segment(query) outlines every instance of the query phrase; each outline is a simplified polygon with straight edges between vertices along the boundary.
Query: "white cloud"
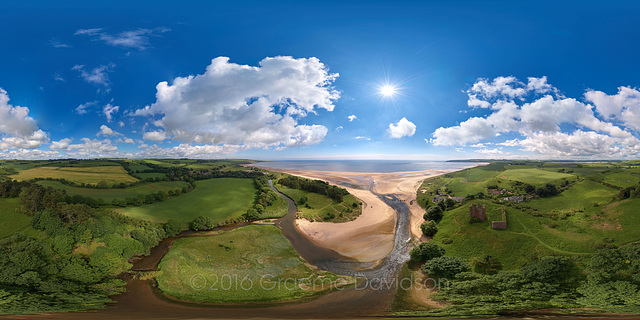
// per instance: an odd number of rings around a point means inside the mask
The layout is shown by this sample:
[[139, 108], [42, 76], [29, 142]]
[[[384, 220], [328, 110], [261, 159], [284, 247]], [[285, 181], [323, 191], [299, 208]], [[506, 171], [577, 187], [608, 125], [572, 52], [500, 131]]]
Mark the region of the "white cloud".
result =
[[[593, 106], [559, 94], [556, 88], [547, 83], [546, 77], [528, 79], [527, 85], [512, 77], [500, 77], [491, 82], [482, 78], [467, 92], [469, 96], [468, 106], [472, 108], [481, 107], [491, 111], [484, 117], [472, 117], [454, 126], [437, 128], [432, 135], [431, 144], [443, 146], [462, 146], [474, 143], [473, 147], [482, 147], [488, 144], [487, 140], [492, 140], [505, 133], [517, 132], [526, 139], [517, 138], [495, 143], [507, 147], [522, 147], [524, 151], [532, 152], [551, 157], [590, 157], [598, 155], [606, 157], [612, 154], [622, 157], [637, 155], [640, 150], [639, 141], [628, 129], [637, 124], [640, 128], [640, 91], [626, 87], [620, 87], [617, 95], [609, 96], [599, 91], [589, 90], [585, 95], [586, 100], [594, 103], [596, 111], [606, 119], [598, 119]], [[480, 153], [497, 152], [501, 149], [483, 149], [475, 151]], [[622, 127], [607, 120], [614, 119], [626, 126]], [[517, 98], [518, 102], [512, 99]]]
[[97, 101], [93, 101], [91, 102], [87, 102], [83, 104], [80, 104], [79, 106], [75, 108], [75, 112], [80, 115], [82, 115], [87, 113], [87, 109], [97, 104]]
[[119, 121], [118, 123], [119, 127], [124, 127], [125, 125], [123, 121]]
[[[326, 135], [328, 128], [318, 125], [300, 125], [297, 120], [311, 113], [316, 113], [318, 109], [333, 110], [333, 101], [339, 98], [339, 93], [330, 86], [338, 75], [329, 73], [325, 65], [316, 58], [300, 59], [279, 56], [272, 58], [264, 58], [257, 67], [230, 63], [229, 58], [221, 57], [213, 59], [203, 75], [174, 78], [172, 86], [163, 81], [157, 85], [156, 103], [136, 111], [134, 115], [162, 116], [153, 124], [164, 129], [167, 136], [184, 143], [209, 144], [216, 146], [226, 146], [225, 150], [263, 148], [283, 148], [316, 144], [322, 141]], [[190, 145], [190, 150], [205, 151]], [[217, 148], [209, 148], [208, 151], [213, 151]]]
[[362, 136], [357, 136], [355, 137], [354, 138], [354, 139], [359, 140], [364, 140], [368, 141], [372, 140], [368, 137]]
[[143, 137], [144, 140], [148, 140], [161, 142], [167, 139], [166, 134], [164, 131], [151, 131], [149, 132], [144, 132]]
[[124, 137], [119, 139], [115, 142], [119, 142], [129, 144], [135, 144], [135, 142], [132, 138]]
[[69, 144], [66, 150], [68, 150], [67, 155], [68, 156], [79, 158], [102, 157], [110, 157], [119, 155], [117, 147], [113, 145], [109, 139], [100, 140], [96, 139], [82, 138], [83, 143], [79, 144]]
[[395, 124], [391, 123], [389, 126], [388, 131], [392, 138], [401, 138], [407, 136], [414, 136], [416, 129], [416, 125], [411, 122], [404, 117]]
[[68, 48], [71, 47], [67, 44], [66, 44], [54, 39], [51, 39], [50, 42], [51, 46], [55, 48]]
[[347, 117], [349, 121], [350, 122], [355, 121], [353, 120], [357, 119], [357, 116], [355, 115], [351, 115]]
[[608, 95], [602, 91], [588, 90], [585, 94], [585, 100], [592, 102], [595, 106], [597, 112], [608, 120], [613, 120], [621, 123], [635, 130], [640, 130], [640, 91], [632, 88], [623, 86], [618, 88], [618, 93], [614, 95]]
[[340, 132], [343, 128], [343, 126], [339, 126], [335, 128], [336, 133], [337, 132]]
[[105, 125], [101, 125], [100, 127], [100, 131], [95, 135], [99, 136], [101, 135], [110, 136], [117, 135], [121, 135], [121, 133], [116, 132], [112, 130], [112, 129]]
[[136, 147], [139, 149], [144, 149], [148, 148], [148, 145], [143, 143], [139, 145]]
[[86, 70], [84, 65], [76, 65], [71, 69], [78, 71], [81, 78], [87, 82], [93, 84], [100, 85], [105, 87], [109, 87], [109, 79], [108, 72], [111, 72], [115, 65], [115, 64], [111, 63], [107, 65], [101, 65], [88, 71]]
[[106, 117], [108, 122], [111, 122], [112, 120], [113, 114], [118, 112], [119, 110], [119, 106], [114, 106], [110, 104], [108, 104], [103, 107], [103, 113]]
[[504, 152], [501, 150], [497, 148], [491, 149], [484, 148], [482, 149], [475, 150], [476, 153], [487, 155], [502, 155]]
[[101, 28], [95, 28], [91, 29], [81, 29], [75, 32], [75, 35], [84, 35], [93, 37], [93, 39], [102, 41], [111, 46], [144, 50], [150, 46], [149, 37], [152, 36], [157, 36], [162, 33], [170, 31], [168, 28], [147, 29], [141, 28], [133, 30], [124, 31], [117, 34], [111, 34], [106, 32]]
[[72, 139], [69, 138], [65, 138], [58, 141], [52, 141], [49, 147], [52, 150], [68, 150], [69, 148], [69, 144], [71, 143]]
[[30, 110], [26, 107], [16, 106], [9, 105], [9, 97], [7, 93], [4, 89], [0, 88], [0, 134], [4, 135], [1, 142], [0, 148], [6, 150], [10, 148], [19, 148], [34, 149], [49, 141], [48, 134], [39, 129], [34, 119], [28, 115]]

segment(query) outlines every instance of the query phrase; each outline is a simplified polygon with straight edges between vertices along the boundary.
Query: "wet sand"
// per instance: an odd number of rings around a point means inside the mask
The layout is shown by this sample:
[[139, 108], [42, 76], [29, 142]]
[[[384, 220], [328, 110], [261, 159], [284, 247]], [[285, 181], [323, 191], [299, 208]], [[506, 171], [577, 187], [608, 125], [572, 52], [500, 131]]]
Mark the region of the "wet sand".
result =
[[320, 222], [311, 222], [305, 219], [298, 219], [296, 224], [299, 231], [307, 236], [318, 245], [334, 250], [342, 255], [362, 261], [376, 262], [385, 257], [393, 247], [395, 223], [397, 218], [394, 210], [383, 202], [375, 193], [385, 195], [391, 195], [402, 201], [408, 206], [411, 213], [410, 230], [413, 238], [426, 241], [419, 228], [423, 220], [424, 210], [417, 204], [416, 197], [417, 190], [425, 179], [450, 172], [455, 170], [433, 170], [409, 172], [377, 173], [332, 172], [326, 171], [271, 169], [267, 169], [312, 179], [318, 179], [345, 188], [364, 203], [362, 214], [355, 220], [342, 223]]

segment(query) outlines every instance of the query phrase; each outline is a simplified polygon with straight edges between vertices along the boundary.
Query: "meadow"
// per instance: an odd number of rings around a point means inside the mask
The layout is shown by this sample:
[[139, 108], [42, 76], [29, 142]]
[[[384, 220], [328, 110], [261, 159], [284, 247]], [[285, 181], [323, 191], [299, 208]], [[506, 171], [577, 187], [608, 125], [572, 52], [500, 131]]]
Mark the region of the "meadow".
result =
[[[435, 192], [446, 192], [457, 195], [483, 193], [486, 199], [467, 200], [453, 209], [446, 211], [438, 226], [439, 230], [433, 239], [446, 248], [448, 255], [458, 256], [467, 260], [489, 254], [501, 261], [505, 269], [515, 270], [529, 262], [546, 255], [567, 255], [582, 259], [603, 245], [623, 245], [640, 239], [640, 231], [636, 227], [640, 222], [640, 218], [634, 207], [640, 204], [640, 199], [615, 200], [621, 188], [636, 179], [635, 169], [613, 168], [611, 163], [576, 164], [566, 163], [545, 164], [528, 162], [515, 164], [497, 162], [488, 166], [469, 169], [426, 180], [418, 191], [419, 203], [424, 206], [434, 205], [430, 199]], [[547, 183], [565, 186], [561, 193], [547, 197], [535, 197], [520, 204], [501, 200], [510, 194], [491, 196], [488, 192], [487, 186], [502, 188], [515, 194], [526, 194], [521, 186], [528, 184], [538, 187]], [[487, 209], [487, 221], [469, 223], [469, 207], [471, 203], [484, 204]], [[495, 230], [491, 228], [491, 221], [500, 221], [502, 207], [507, 211], [507, 230]], [[484, 180], [466, 181], [466, 176]]]
[[238, 218], [251, 206], [257, 191], [252, 179], [228, 178], [217, 178], [197, 181], [193, 190], [185, 194], [164, 201], [142, 206], [116, 209], [119, 213], [135, 218], [146, 219], [155, 222], [165, 222], [170, 219], [175, 219], [187, 222], [199, 216], [211, 217], [216, 223], [223, 222], [229, 219]]
[[36, 183], [46, 187], [65, 190], [67, 194], [71, 196], [78, 195], [95, 198], [101, 198], [109, 203], [113, 200], [124, 200], [124, 199], [161, 191], [167, 193], [172, 190], [181, 190], [185, 187], [189, 187], [187, 183], [182, 181], [165, 181], [149, 183], [126, 188], [110, 188], [106, 189], [84, 188], [66, 185], [58, 181], [43, 180]]
[[214, 235], [183, 238], [176, 240], [172, 247], [159, 264], [160, 273], [156, 278], [159, 288], [167, 295], [181, 299], [202, 302], [221, 302], [225, 303], [248, 302], [263, 302], [289, 300], [313, 295], [330, 289], [336, 284], [346, 284], [350, 279], [317, 269], [299, 257], [291, 245], [278, 228], [270, 225], [251, 225]]
[[44, 166], [28, 169], [21, 171], [17, 174], [8, 177], [22, 181], [37, 178], [44, 178], [63, 179], [77, 183], [94, 184], [104, 181], [108, 184], [129, 183], [139, 180], [131, 176], [119, 165], [108, 165], [110, 166], [76, 167], [68, 167]]
[[[274, 185], [279, 191], [295, 201], [298, 207], [298, 216], [313, 221], [320, 221], [343, 222], [353, 220], [361, 214], [362, 207], [359, 199], [350, 194], [344, 196], [343, 201], [338, 203], [327, 196], [298, 189], [289, 188], [279, 184]], [[308, 200], [303, 204], [299, 202], [302, 196]]]

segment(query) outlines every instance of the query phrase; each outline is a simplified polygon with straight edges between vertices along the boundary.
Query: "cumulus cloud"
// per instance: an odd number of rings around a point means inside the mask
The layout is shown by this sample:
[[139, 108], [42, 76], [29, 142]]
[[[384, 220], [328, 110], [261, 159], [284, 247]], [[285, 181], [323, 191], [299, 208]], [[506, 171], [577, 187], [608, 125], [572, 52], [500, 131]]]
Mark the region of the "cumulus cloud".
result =
[[357, 116], [355, 115], [351, 115], [347, 117], [349, 121], [350, 122], [355, 121], [353, 120], [357, 119]]
[[392, 138], [401, 138], [407, 136], [414, 136], [416, 129], [416, 125], [411, 122], [404, 117], [395, 124], [389, 124], [388, 132]]
[[72, 141], [73, 140], [69, 138], [65, 138], [58, 141], [53, 141], [49, 146], [50, 149], [53, 150], [68, 150], [69, 148], [69, 146]]
[[475, 150], [476, 153], [487, 155], [501, 155], [505, 153], [501, 150], [497, 148], [492, 149], [485, 148], [481, 149]]
[[4, 150], [11, 148], [17, 148], [34, 149], [49, 141], [48, 134], [39, 129], [34, 119], [29, 116], [29, 110], [27, 107], [13, 106], [9, 104], [9, 97], [7, 93], [4, 89], [0, 88], [0, 133], [3, 136], [1, 140], [0, 148]]
[[101, 65], [97, 67], [90, 70], [87, 70], [84, 65], [76, 65], [71, 69], [79, 72], [79, 77], [91, 84], [100, 85], [104, 87], [108, 87], [110, 83], [108, 73], [112, 71], [115, 66], [116, 65], [111, 63], [107, 65]]
[[[169, 137], [182, 142], [195, 152], [218, 152], [223, 145], [225, 152], [257, 148], [283, 148], [316, 144], [322, 141], [327, 133], [327, 128], [319, 125], [298, 124], [298, 120], [321, 109], [331, 111], [335, 108], [333, 103], [341, 95], [330, 86], [339, 75], [330, 73], [323, 63], [316, 58], [301, 59], [280, 56], [262, 59], [257, 67], [230, 63], [227, 57], [214, 58], [203, 74], [174, 79], [172, 84], [163, 81], [157, 85], [156, 103], [133, 112], [137, 116], [161, 117], [153, 124], [163, 129], [164, 138]], [[157, 142], [161, 136], [157, 133], [151, 134], [147, 132], [144, 138], [154, 137]], [[209, 144], [208, 148], [198, 148], [189, 144]]]
[[100, 131], [96, 134], [98, 136], [103, 135], [108, 136], [121, 135], [121, 133], [116, 132], [112, 130], [112, 129], [105, 125], [101, 125], [100, 127]]
[[94, 102], [87, 102], [83, 104], [81, 104], [77, 107], [75, 108], [75, 112], [80, 115], [86, 114], [87, 113], [87, 109], [97, 104], [97, 101], [92, 101]]
[[125, 31], [115, 34], [105, 32], [103, 28], [92, 28], [90, 29], [81, 29], [76, 31], [74, 35], [82, 35], [91, 37], [95, 40], [99, 40], [109, 45], [117, 47], [138, 49], [139, 50], [143, 50], [149, 47], [150, 45], [149, 37], [156, 36], [171, 30], [167, 28], [159, 28], [153, 29], [137, 28], [139, 29]]
[[[561, 95], [558, 90], [547, 82], [547, 78], [528, 78], [527, 85], [513, 77], [499, 77], [491, 81], [480, 78], [468, 92], [468, 107], [489, 109], [489, 114], [483, 117], [472, 117], [454, 126], [437, 128], [433, 133], [430, 142], [440, 146], [462, 146], [475, 143], [478, 147], [484, 145], [479, 143], [495, 139], [503, 134], [515, 132], [521, 134], [526, 139], [514, 139], [495, 143], [508, 147], [522, 147], [522, 150], [553, 157], [587, 157], [599, 155], [604, 157], [614, 154], [618, 156], [627, 156], [637, 148], [638, 140], [628, 129], [635, 129], [635, 124], [640, 125], [640, 118], [633, 118], [636, 114], [640, 116], [640, 91], [626, 87], [620, 87], [618, 94], [611, 96], [598, 91], [590, 90], [585, 93], [585, 100], [592, 102], [595, 106]], [[498, 149], [482, 149], [475, 151], [480, 153]], [[562, 130], [574, 130], [569, 133]]]
[[166, 134], [164, 131], [152, 131], [148, 132], [145, 132], [143, 135], [143, 139], [146, 140], [156, 141], [161, 142], [167, 139]]
[[132, 138], [124, 137], [116, 140], [117, 144], [118, 143], [135, 144], [135, 142]]
[[339, 126], [335, 128], [336, 133], [337, 132], [340, 132], [343, 128], [343, 126]]
[[103, 113], [107, 119], [108, 122], [111, 122], [113, 117], [113, 114], [117, 113], [119, 110], [119, 106], [114, 106], [110, 104], [108, 104], [103, 107]]
[[618, 87], [618, 93], [614, 95], [608, 95], [602, 91], [588, 90], [585, 94], [585, 100], [592, 102], [595, 106], [597, 112], [608, 120], [616, 121], [636, 130], [640, 130], [640, 92], [636, 89], [628, 87]]

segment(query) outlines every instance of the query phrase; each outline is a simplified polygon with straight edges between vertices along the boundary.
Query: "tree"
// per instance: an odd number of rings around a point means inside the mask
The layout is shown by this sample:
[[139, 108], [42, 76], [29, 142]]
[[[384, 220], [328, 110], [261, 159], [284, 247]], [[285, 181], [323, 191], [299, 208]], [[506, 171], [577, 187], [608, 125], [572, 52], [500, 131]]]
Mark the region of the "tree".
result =
[[437, 205], [441, 210], [443, 213], [447, 208], [447, 206], [444, 200], [439, 200], [441, 201], [438, 201]]
[[298, 202], [299, 205], [303, 205], [307, 202], [308, 198], [307, 197], [303, 195], [304, 196], [301, 196]]
[[489, 275], [496, 274], [500, 270], [502, 270], [502, 266], [499, 260], [489, 255], [486, 255], [481, 257], [477, 257], [472, 260], [472, 264], [475, 272], [477, 273]]
[[410, 256], [412, 261], [420, 262], [427, 261], [437, 257], [443, 256], [445, 253], [445, 249], [432, 241], [428, 242], [424, 242], [413, 248], [410, 252]]
[[200, 216], [196, 218], [190, 223], [190, 228], [195, 231], [208, 230], [214, 229], [215, 225], [215, 224], [212, 218], [208, 217]]
[[468, 272], [470, 268], [469, 264], [457, 257], [447, 256], [441, 256], [432, 259], [426, 262], [421, 268], [424, 273], [432, 277], [439, 278], [453, 279], [459, 274], [463, 272]]
[[447, 209], [449, 209], [453, 208], [456, 204], [456, 203], [453, 199], [449, 198], [445, 199], [447, 200], [443, 200], [445, 201], [445, 207], [446, 205]]
[[441, 207], [439, 206], [432, 206], [428, 208], [426, 212], [423, 216], [424, 219], [427, 220], [439, 221], [443, 216], [443, 211]]
[[165, 233], [169, 236], [174, 236], [180, 233], [184, 227], [183, 228], [183, 224], [179, 221], [175, 219], [169, 219], [163, 226]]
[[425, 222], [421, 224], [420, 228], [423, 234], [426, 236], [432, 237], [437, 233], [438, 229], [437, 225], [435, 221], [431, 220], [432, 221]]

